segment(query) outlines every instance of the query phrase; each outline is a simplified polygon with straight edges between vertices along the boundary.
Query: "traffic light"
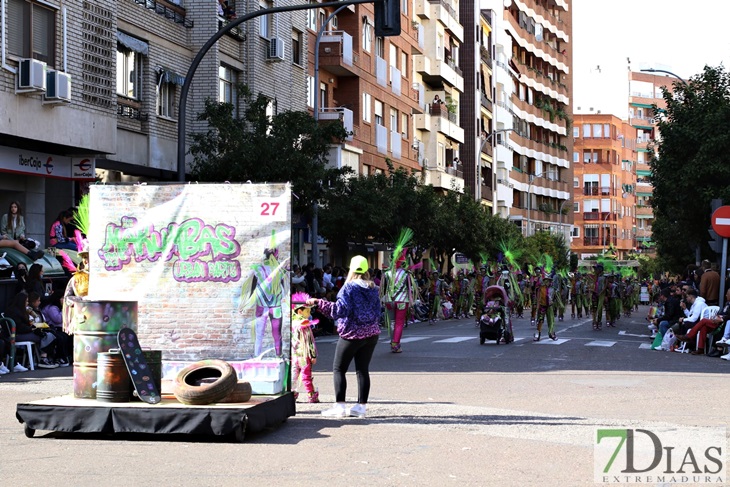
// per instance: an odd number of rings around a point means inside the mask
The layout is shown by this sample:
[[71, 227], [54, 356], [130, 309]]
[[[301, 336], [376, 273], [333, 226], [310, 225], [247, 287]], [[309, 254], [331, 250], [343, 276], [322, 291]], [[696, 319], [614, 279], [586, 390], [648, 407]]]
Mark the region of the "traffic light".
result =
[[374, 3], [375, 16], [374, 20], [375, 26], [375, 35], [379, 37], [393, 36], [397, 36], [401, 34], [401, 23], [400, 0], [376, 0]]

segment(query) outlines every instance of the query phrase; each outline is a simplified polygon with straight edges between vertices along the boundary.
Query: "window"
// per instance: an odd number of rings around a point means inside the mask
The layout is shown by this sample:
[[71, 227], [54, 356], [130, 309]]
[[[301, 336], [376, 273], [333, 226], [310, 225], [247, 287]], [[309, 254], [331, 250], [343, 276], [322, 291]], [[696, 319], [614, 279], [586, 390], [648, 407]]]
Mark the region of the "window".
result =
[[363, 93], [363, 104], [362, 108], [363, 120], [364, 122], [371, 123], [372, 119], [372, 114], [371, 110], [372, 100], [371, 95], [367, 93]]
[[599, 232], [598, 225], [592, 224], [588, 225], [584, 225], [584, 236], [588, 238], [598, 238], [599, 236]]
[[573, 129], [573, 137], [575, 138], [579, 138], [580, 136], [580, 130], [578, 126], [574, 126]]
[[402, 138], [407, 140], [408, 138], [408, 127], [409, 117], [407, 113], [401, 113], [401, 132]]
[[404, 15], [408, 15], [408, 8], [409, 0], [401, 0], [401, 13]]
[[573, 211], [576, 213], [580, 212], [580, 202], [574, 202], [574, 207]]
[[578, 152], [574, 152], [573, 155], [573, 162], [576, 163], [580, 161], [579, 156], [580, 156]]
[[580, 228], [578, 227], [574, 227], [571, 229], [571, 233], [570, 236], [573, 237], [579, 238], [580, 236]]
[[337, 15], [335, 15], [330, 19], [331, 30], [338, 30], [338, 19]]
[[307, 75], [307, 106], [313, 108], [315, 100], [315, 94], [314, 77]]
[[602, 125], [600, 124], [593, 124], [593, 137], [596, 138], [601, 138], [602, 136]]
[[580, 183], [579, 178], [574, 178], [574, 187], [576, 188], [580, 186]]
[[[272, 14], [259, 16], [260, 36], [270, 40], [273, 34], [272, 27], [273, 23]], [[260, 10], [273, 8], [273, 2], [265, 0], [259, 0], [259, 6]]]
[[604, 124], [604, 131], [603, 129], [604, 134], [604, 138], [611, 138], [611, 131], [610, 124]]
[[591, 136], [591, 126], [590, 124], [587, 124], [583, 125], [583, 137], [586, 138], [590, 138]]
[[296, 30], [292, 32], [292, 63], [298, 65], [302, 65], [302, 55], [301, 51], [302, 39], [302, 33]]
[[141, 92], [142, 56], [139, 54], [118, 44], [117, 53], [117, 75], [116, 84], [117, 94], [129, 98], [137, 100], [141, 99]]
[[168, 82], [161, 82], [158, 89], [157, 110], [157, 115], [164, 117], [173, 118], [174, 116], [174, 101], [176, 98], [176, 93], [175, 84]]
[[401, 51], [401, 60], [400, 69], [403, 77], [407, 76], [408, 70], [408, 56], [406, 52], [405, 51]]
[[396, 109], [392, 108], [390, 110], [390, 129], [393, 133], [398, 131], [398, 113]]
[[327, 85], [324, 83], [320, 83], [320, 94], [319, 105], [320, 109], [327, 107]]
[[[317, 28], [317, 9], [313, 8], [307, 9], [307, 28], [316, 32]], [[316, 4], [316, 1], [310, 1], [309, 4]]]
[[362, 37], [362, 42], [363, 50], [367, 52], [371, 52], [372, 46], [372, 25], [368, 18], [363, 24]]
[[7, 15], [7, 32], [8, 52], [13, 55], [25, 58], [33, 58], [45, 62], [50, 66], [55, 66], [55, 40], [56, 34], [55, 11], [33, 2], [22, 0], [9, 0]]
[[219, 68], [219, 102], [224, 103], [234, 103], [234, 94], [235, 74], [233, 70], [227, 66], [221, 65]]
[[382, 37], [376, 37], [375, 46], [375, 53], [377, 57], [383, 58], [385, 57], [384, 52], [384, 38]]
[[[319, 19], [318, 24], [319, 28], [321, 28], [325, 26], [325, 21], [326, 23], [327, 16], [325, 11], [320, 9], [318, 15]], [[329, 29], [325, 28], [324, 27], [323, 31], [327, 31]]]
[[383, 104], [381, 101], [375, 100], [375, 109], [374, 107], [375, 122], [376, 124], [383, 125]]

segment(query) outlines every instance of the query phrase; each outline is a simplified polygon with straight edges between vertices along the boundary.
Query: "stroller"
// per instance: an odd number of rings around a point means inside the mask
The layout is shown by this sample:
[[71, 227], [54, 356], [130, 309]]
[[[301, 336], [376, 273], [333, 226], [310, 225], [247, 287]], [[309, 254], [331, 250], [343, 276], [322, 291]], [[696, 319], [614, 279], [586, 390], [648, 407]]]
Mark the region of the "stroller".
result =
[[510, 312], [508, 307], [509, 303], [507, 293], [503, 287], [494, 285], [487, 288], [484, 293], [485, 304], [479, 320], [479, 341], [480, 345], [484, 344], [486, 340], [495, 340], [498, 345], [503, 340], [506, 345], [514, 341]]

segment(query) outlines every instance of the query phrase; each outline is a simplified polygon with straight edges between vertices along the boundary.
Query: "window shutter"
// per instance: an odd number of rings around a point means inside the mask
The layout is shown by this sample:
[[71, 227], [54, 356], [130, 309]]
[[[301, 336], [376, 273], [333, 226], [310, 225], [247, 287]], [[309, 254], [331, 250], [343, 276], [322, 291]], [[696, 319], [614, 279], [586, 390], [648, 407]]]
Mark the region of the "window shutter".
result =
[[7, 23], [8, 49], [10, 54], [22, 57], [29, 57], [29, 46], [24, 40], [28, 29], [28, 25], [30, 4], [21, 0], [9, 0], [8, 4]]

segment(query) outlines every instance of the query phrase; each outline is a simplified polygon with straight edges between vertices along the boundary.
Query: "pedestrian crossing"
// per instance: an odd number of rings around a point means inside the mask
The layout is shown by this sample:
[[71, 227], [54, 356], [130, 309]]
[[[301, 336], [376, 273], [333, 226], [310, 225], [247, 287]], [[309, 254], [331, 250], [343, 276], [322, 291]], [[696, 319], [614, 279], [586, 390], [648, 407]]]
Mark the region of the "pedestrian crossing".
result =
[[[540, 341], [534, 342], [531, 335], [528, 337], [515, 337], [514, 342], [523, 345], [540, 345], [561, 346], [572, 342], [572, 345], [578, 344], [582, 344], [587, 347], [611, 348], [620, 343], [635, 346], [638, 344], [638, 348], [644, 350], [651, 350], [651, 343], [638, 343], [638, 341], [621, 339], [617, 340], [597, 340], [585, 338], [559, 338], [556, 340], [552, 340], [547, 337], [542, 337]], [[430, 340], [430, 343], [437, 344], [456, 344], [470, 342], [474, 342], [478, 343], [479, 338], [477, 334], [466, 336], [446, 336], [426, 335], [404, 336], [401, 340], [401, 344]], [[317, 344], [335, 344], [338, 340], [338, 336], [324, 336], [316, 339]], [[379, 342], [384, 343], [389, 343], [390, 339], [387, 335], [380, 338]]]

